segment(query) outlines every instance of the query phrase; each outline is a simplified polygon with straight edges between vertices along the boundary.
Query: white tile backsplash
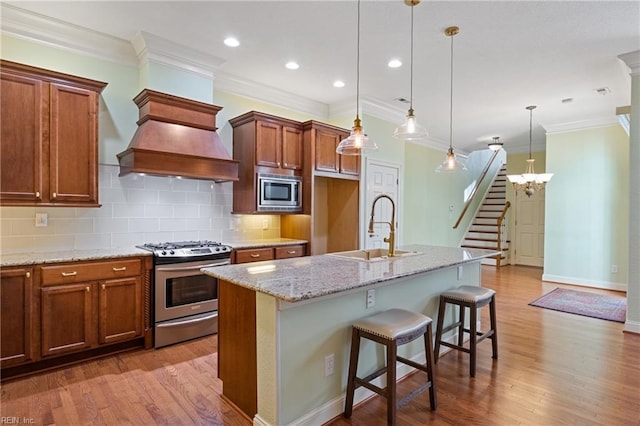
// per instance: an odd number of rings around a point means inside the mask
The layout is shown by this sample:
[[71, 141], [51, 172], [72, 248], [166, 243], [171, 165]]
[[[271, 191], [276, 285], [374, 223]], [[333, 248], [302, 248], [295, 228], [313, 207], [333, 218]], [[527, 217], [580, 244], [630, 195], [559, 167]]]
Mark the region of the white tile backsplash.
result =
[[[150, 242], [208, 239], [218, 241], [236, 241], [280, 237], [280, 217], [276, 215], [231, 215], [233, 192], [232, 182], [216, 183], [209, 181], [131, 174], [119, 178], [119, 167], [112, 165], [99, 165], [99, 200], [102, 206], [97, 208], [37, 207], [0, 207], [0, 248], [2, 253], [39, 252], [47, 251], [130, 247]], [[35, 212], [48, 214], [49, 227], [35, 227]], [[262, 230], [263, 219], [268, 219], [269, 229]]]

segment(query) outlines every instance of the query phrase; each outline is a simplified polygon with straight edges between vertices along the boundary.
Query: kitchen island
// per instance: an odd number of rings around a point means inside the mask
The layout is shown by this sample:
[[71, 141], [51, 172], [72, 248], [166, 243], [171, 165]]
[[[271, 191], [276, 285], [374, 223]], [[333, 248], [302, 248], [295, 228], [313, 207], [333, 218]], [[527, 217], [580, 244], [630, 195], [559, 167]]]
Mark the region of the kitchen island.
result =
[[[331, 254], [203, 269], [206, 274], [219, 278], [219, 321], [218, 354], [219, 376], [223, 383], [223, 394], [258, 425], [321, 424], [340, 414], [343, 409], [349, 353], [351, 324], [356, 320], [390, 308], [405, 308], [436, 318], [439, 293], [459, 285], [481, 285], [480, 260], [498, 253], [497, 251], [415, 245], [402, 248], [411, 252], [403, 256], [365, 261]], [[384, 361], [382, 349], [372, 344], [362, 344], [359, 371], [372, 370]], [[424, 359], [424, 346], [418, 341], [402, 346], [403, 356], [417, 360]], [[356, 394], [356, 403], [372, 394], [361, 387]], [[375, 290], [373, 307], [367, 301], [367, 290]], [[398, 378], [409, 373], [408, 369], [398, 368]]]

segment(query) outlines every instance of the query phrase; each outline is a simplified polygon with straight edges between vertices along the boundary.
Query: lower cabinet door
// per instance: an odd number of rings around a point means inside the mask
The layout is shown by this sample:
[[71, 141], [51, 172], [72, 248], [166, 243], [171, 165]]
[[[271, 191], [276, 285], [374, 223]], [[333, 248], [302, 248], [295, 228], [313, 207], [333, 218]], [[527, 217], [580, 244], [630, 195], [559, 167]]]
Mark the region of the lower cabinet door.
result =
[[93, 290], [92, 283], [80, 283], [74, 284], [45, 287], [41, 290], [42, 315], [41, 322], [42, 356], [49, 356], [82, 350], [91, 347], [95, 343], [94, 331], [95, 327], [93, 318], [92, 305]]
[[32, 302], [31, 297], [33, 272], [31, 268], [3, 268], [0, 273], [0, 366], [4, 367], [18, 364], [32, 360], [31, 346], [32, 326]]
[[141, 296], [142, 281], [140, 276], [120, 279], [108, 280], [99, 283], [99, 344], [105, 344], [127, 340], [142, 336], [143, 326]]

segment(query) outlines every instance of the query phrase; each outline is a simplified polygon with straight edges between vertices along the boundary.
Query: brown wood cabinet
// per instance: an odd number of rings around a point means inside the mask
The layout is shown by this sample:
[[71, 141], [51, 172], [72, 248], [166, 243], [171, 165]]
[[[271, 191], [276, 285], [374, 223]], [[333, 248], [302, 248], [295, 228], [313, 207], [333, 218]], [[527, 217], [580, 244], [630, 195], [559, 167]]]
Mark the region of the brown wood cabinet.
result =
[[311, 156], [310, 161], [313, 165], [313, 174], [329, 177], [335, 177], [351, 179], [359, 179], [360, 169], [360, 156], [344, 156], [337, 153], [336, 149], [341, 140], [349, 136], [349, 132], [343, 129], [323, 123], [315, 121], [308, 121], [303, 123], [305, 146], [311, 149]]
[[257, 173], [264, 173], [301, 176], [303, 167], [303, 136], [301, 124], [298, 122], [254, 111], [251, 111], [228, 121], [233, 128], [233, 159], [239, 161], [238, 176], [240, 180], [234, 183], [233, 213], [257, 213]]
[[107, 83], [72, 76], [3, 60], [0, 63], [1, 98], [0, 137], [0, 166], [1, 180], [0, 205], [98, 206], [98, 107], [99, 95]]
[[68, 353], [126, 340], [143, 337], [143, 298], [140, 260], [123, 259], [97, 262], [79, 262], [68, 264], [42, 267], [41, 301], [42, 305], [41, 331], [42, 345], [41, 352], [43, 357], [58, 354]]
[[232, 254], [232, 263], [236, 264], [253, 262], [269, 260], [273, 260], [304, 256], [306, 253], [306, 244], [297, 244], [295, 245], [290, 245], [270, 247], [266, 247], [242, 249], [235, 249]]
[[28, 267], [13, 267], [0, 269], [0, 366], [4, 367], [31, 361], [33, 356], [31, 341], [33, 321], [32, 298], [33, 268]]

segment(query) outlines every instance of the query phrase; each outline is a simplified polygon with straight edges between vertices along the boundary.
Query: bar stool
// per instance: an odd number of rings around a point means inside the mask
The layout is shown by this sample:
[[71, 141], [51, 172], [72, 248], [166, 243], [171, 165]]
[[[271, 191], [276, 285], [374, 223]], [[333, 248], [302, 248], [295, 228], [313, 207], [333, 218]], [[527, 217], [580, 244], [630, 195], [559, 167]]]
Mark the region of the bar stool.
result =
[[[437, 406], [435, 384], [433, 370], [432, 327], [432, 319], [421, 314], [401, 309], [391, 309], [355, 322], [352, 327], [352, 337], [349, 368], [344, 417], [350, 418], [353, 408], [354, 393], [358, 387], [362, 386], [387, 398], [387, 424], [396, 425], [396, 409], [400, 407], [425, 390], [429, 389], [430, 406], [433, 411]], [[364, 378], [357, 377], [357, 370], [361, 336], [386, 346], [386, 365], [373, 373]], [[427, 373], [427, 382], [396, 403], [396, 362], [400, 362], [423, 371]], [[397, 348], [422, 336], [424, 337], [426, 360], [424, 365], [397, 355]], [[387, 386], [383, 389], [369, 382], [374, 379], [387, 372]]]
[[[461, 286], [442, 293], [439, 300], [439, 308], [434, 351], [435, 363], [438, 361], [440, 345], [443, 345], [470, 354], [470, 376], [475, 378], [476, 364], [476, 345], [486, 338], [492, 339], [492, 358], [498, 359], [498, 349], [496, 321], [495, 290], [474, 286]], [[484, 333], [477, 330], [477, 309], [487, 305], [490, 309], [490, 329]], [[447, 303], [459, 306], [459, 316], [457, 321], [447, 327], [443, 327], [445, 312]], [[458, 327], [458, 344], [453, 344], [442, 340], [442, 334]], [[465, 308], [470, 308], [470, 328], [465, 328]], [[468, 348], [464, 346], [464, 331], [470, 334], [470, 342]]]

